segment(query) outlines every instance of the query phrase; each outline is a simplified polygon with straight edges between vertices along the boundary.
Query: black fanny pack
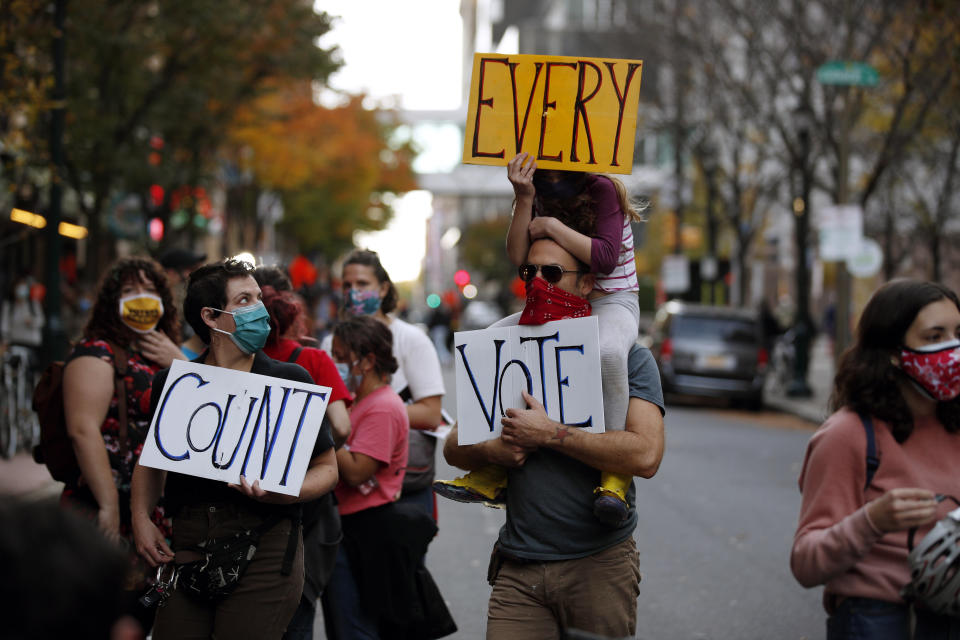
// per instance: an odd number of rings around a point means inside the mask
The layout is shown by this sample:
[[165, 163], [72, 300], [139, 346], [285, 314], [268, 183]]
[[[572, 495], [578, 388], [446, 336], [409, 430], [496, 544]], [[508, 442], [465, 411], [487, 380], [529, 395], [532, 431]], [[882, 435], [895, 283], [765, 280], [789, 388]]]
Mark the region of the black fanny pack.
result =
[[283, 519], [292, 518], [292, 526], [281, 568], [281, 575], [290, 575], [296, 550], [300, 519], [297, 514], [270, 515], [260, 526], [226, 537], [206, 540], [195, 546], [182, 549], [189, 555], [199, 554], [200, 559], [178, 564], [174, 581], [175, 587], [193, 598], [205, 602], [215, 602], [229, 595], [236, 587], [256, 552], [261, 536]]

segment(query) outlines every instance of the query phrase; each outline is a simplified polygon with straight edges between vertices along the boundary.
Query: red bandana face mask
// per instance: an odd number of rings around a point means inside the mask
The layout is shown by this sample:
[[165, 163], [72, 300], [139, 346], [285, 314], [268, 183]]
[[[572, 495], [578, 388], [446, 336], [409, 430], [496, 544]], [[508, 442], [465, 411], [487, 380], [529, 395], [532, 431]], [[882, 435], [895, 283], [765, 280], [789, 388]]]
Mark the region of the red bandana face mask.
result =
[[526, 284], [527, 295], [526, 304], [519, 320], [520, 325], [538, 325], [557, 320], [590, 316], [592, 312], [591, 304], [585, 299], [569, 293], [547, 282], [541, 278], [535, 278]]
[[904, 348], [901, 352], [902, 371], [933, 399], [943, 402], [952, 400], [960, 394], [960, 340], [952, 340], [917, 349]]

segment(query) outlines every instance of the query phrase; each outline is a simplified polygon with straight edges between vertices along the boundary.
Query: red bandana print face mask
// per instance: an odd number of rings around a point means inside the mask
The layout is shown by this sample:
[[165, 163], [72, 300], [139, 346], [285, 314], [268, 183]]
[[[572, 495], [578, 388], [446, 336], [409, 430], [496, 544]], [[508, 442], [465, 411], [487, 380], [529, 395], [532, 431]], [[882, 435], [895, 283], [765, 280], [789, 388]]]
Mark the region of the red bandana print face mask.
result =
[[960, 394], [960, 340], [952, 340], [917, 349], [904, 348], [901, 352], [902, 371], [933, 399], [943, 402], [952, 400]]
[[541, 278], [535, 278], [526, 284], [527, 293], [526, 304], [519, 320], [519, 324], [538, 325], [557, 320], [590, 316], [592, 312], [591, 304], [585, 299], [569, 293], [547, 282]]

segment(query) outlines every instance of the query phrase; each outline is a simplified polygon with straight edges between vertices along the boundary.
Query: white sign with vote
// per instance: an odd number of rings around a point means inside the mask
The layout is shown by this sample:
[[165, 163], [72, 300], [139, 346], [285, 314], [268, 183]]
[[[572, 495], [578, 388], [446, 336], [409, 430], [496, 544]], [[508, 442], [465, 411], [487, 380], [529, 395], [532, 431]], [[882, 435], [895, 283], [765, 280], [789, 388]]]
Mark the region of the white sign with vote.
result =
[[173, 362], [162, 390], [153, 389], [161, 394], [139, 461], [146, 466], [209, 479], [238, 483], [242, 474], [251, 484], [257, 479], [264, 490], [298, 496], [328, 402], [331, 388], [178, 360]]
[[549, 417], [561, 423], [597, 433], [604, 431], [597, 318], [592, 316], [551, 322], [541, 325], [523, 325], [454, 333], [457, 399], [458, 444], [469, 445], [499, 437], [502, 428], [501, 419], [509, 408], [527, 408], [522, 396], [524, 389], [543, 404]]

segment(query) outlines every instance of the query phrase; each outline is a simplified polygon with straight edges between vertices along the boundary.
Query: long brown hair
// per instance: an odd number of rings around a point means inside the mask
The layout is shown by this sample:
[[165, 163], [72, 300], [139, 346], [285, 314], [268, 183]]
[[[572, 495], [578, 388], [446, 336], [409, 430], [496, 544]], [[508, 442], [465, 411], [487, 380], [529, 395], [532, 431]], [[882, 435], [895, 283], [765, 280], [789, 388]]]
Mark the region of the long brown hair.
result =
[[[830, 401], [832, 411], [845, 406], [855, 411], [871, 415], [889, 424], [896, 440], [903, 443], [914, 429], [913, 417], [900, 390], [899, 384], [907, 379], [899, 367], [894, 366], [891, 359], [898, 357], [903, 346], [905, 334], [922, 309], [933, 302], [948, 299], [960, 309], [960, 302], [953, 291], [938, 283], [907, 279], [890, 281], [875, 292], [865, 307], [858, 324], [855, 343], [843, 355], [839, 364]], [[960, 431], [960, 398], [937, 404], [937, 417], [950, 433]]]
[[118, 260], [107, 272], [103, 278], [98, 289], [97, 298], [83, 333], [85, 340], [108, 340], [127, 349], [140, 336], [122, 322], [119, 312], [119, 302], [124, 284], [131, 282], [140, 282], [142, 272], [156, 289], [157, 295], [161, 298], [164, 311], [157, 328], [178, 344], [180, 340], [180, 326], [177, 309], [165, 275], [160, 265], [151, 259], [140, 257], [129, 257]]
[[[595, 200], [584, 187], [577, 195], [566, 198], [550, 198], [538, 193], [535, 197], [535, 208], [538, 216], [547, 216], [556, 217], [566, 226], [584, 235], [594, 236], [596, 232], [596, 220], [598, 213], [595, 207]], [[625, 217], [631, 222], [641, 222], [645, 220], [642, 214], [642, 208], [631, 200], [623, 182], [616, 177], [599, 174], [583, 173], [581, 181], [585, 187], [588, 177], [593, 177], [609, 180], [614, 186], [620, 207]], [[542, 175], [559, 174], [566, 176], [573, 172], [558, 170], [541, 169], [537, 171]], [[516, 198], [512, 206], [516, 207]]]

